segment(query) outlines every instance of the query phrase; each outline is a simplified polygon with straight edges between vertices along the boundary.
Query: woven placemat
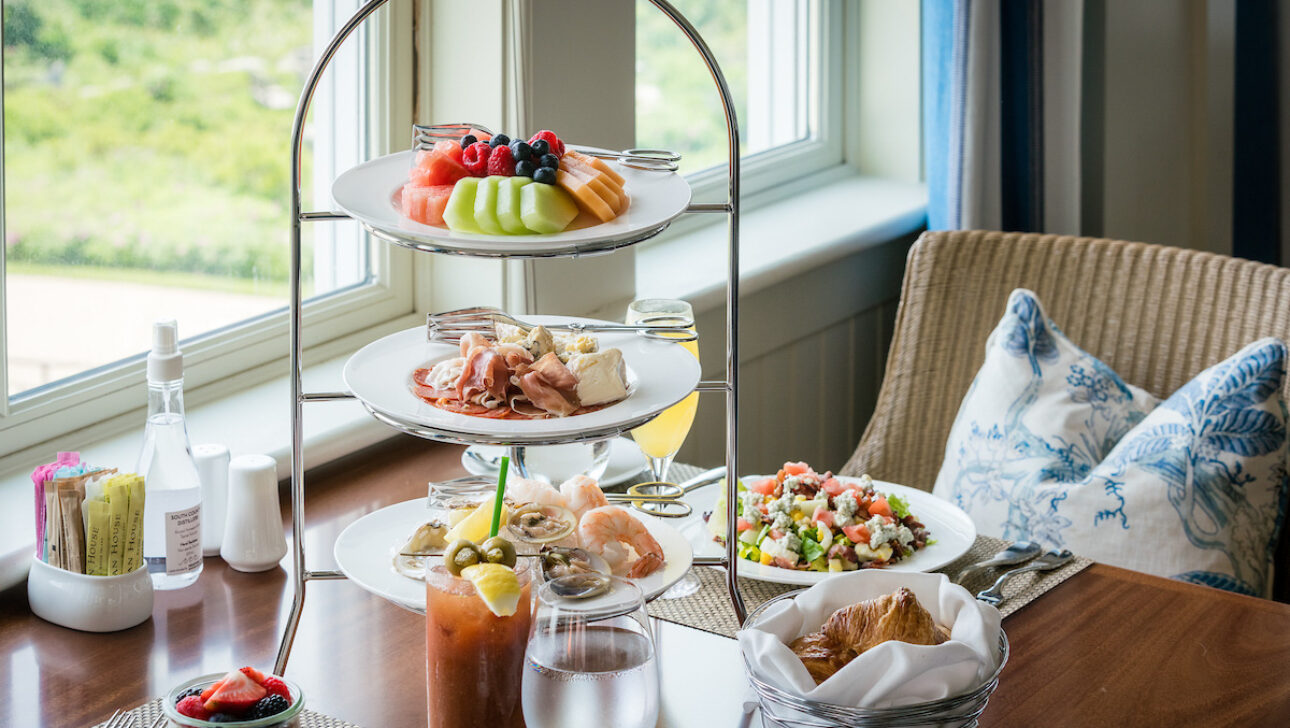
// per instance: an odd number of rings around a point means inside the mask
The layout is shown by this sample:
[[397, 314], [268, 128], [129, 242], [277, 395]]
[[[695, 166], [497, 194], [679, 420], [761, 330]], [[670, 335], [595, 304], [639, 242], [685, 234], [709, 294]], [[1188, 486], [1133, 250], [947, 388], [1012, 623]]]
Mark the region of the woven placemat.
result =
[[[690, 596], [674, 599], [659, 598], [649, 604], [649, 612], [652, 617], [733, 638], [739, 626], [736, 622], [726, 585], [725, 569], [700, 567], [693, 570], [701, 584], [700, 589]], [[1004, 599], [999, 608], [1005, 618], [1093, 563], [1091, 559], [1078, 556], [1065, 566], [1050, 572], [1028, 572], [1015, 577], [1004, 585]], [[938, 571], [953, 578], [969, 565], [987, 559], [1007, 547], [1012, 542], [979, 534], [971, 548], [960, 558]], [[740, 577], [737, 582], [747, 610], [751, 612], [766, 601], [786, 592], [804, 588], [799, 586], [778, 584]], [[998, 570], [987, 570], [973, 575], [964, 585], [973, 594], [990, 586], [1002, 572]], [[701, 473], [703, 468], [677, 463], [672, 466], [668, 479], [679, 482]]]
[[[305, 709], [288, 725], [292, 728], [361, 728], [355, 724], [318, 713]], [[148, 728], [156, 718], [162, 714], [161, 697], [132, 709], [125, 714], [135, 716], [137, 728]], [[166, 728], [170, 728], [173, 724], [167, 721], [162, 724]], [[94, 727], [99, 728], [107, 721]]]

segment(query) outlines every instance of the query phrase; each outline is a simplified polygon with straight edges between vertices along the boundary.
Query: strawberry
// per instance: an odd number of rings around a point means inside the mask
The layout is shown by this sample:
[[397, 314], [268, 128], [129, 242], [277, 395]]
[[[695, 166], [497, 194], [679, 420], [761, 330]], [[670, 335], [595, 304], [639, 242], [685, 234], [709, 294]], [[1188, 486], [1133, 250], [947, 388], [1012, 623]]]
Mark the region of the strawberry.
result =
[[223, 685], [223, 679], [221, 679], [204, 690], [200, 695], [200, 697], [203, 703], [210, 699], [210, 697]]
[[557, 137], [555, 133], [549, 130], [542, 130], [537, 133], [530, 139], [529, 144], [540, 139], [544, 140], [549, 144], [550, 153], [554, 154], [558, 157], [563, 156], [565, 151], [564, 143]]
[[212, 713], [221, 712], [240, 714], [247, 710], [267, 694], [266, 689], [258, 684], [250, 677], [241, 671], [232, 671], [225, 676], [220, 686], [205, 703], [204, 707]]
[[492, 150], [487, 163], [487, 171], [489, 175], [511, 176], [515, 176], [515, 161], [510, 147], [503, 145], [499, 145]]
[[200, 697], [196, 695], [191, 695], [182, 699], [176, 704], [175, 708], [177, 712], [184, 716], [201, 720], [206, 720], [212, 715], [210, 711], [206, 710]]
[[265, 674], [254, 668], [249, 666], [241, 667], [239, 671], [249, 677], [259, 685], [264, 686], [266, 678]]
[[290, 704], [292, 701], [292, 697], [288, 688], [282, 680], [272, 676], [267, 676], [261, 683], [269, 695], [278, 695], [286, 699]]
[[472, 176], [483, 177], [488, 175], [487, 166], [489, 158], [493, 150], [486, 142], [477, 142], [463, 150], [462, 163]]

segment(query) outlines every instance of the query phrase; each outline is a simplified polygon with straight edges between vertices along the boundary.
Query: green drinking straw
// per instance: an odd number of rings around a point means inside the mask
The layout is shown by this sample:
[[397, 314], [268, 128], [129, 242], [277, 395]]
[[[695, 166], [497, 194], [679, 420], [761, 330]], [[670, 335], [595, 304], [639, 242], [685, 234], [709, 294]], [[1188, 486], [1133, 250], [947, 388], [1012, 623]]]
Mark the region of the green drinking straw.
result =
[[509, 462], [509, 457], [503, 456], [500, 463], [497, 489], [494, 503], [492, 519], [490, 531], [490, 538], [497, 536], [499, 531], [501, 513], [508, 470]]

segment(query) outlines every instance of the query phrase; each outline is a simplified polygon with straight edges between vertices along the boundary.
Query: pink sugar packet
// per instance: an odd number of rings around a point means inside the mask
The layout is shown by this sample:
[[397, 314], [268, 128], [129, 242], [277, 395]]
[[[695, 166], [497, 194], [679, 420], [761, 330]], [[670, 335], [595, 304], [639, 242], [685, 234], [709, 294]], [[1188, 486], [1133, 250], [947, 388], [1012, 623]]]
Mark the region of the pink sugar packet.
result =
[[35, 498], [36, 554], [42, 561], [47, 561], [45, 538], [45, 526], [46, 514], [45, 510], [44, 485], [45, 481], [51, 479], [58, 469], [65, 466], [77, 466], [80, 461], [80, 452], [58, 452], [56, 462], [39, 466], [33, 471], [31, 478], [35, 487]]

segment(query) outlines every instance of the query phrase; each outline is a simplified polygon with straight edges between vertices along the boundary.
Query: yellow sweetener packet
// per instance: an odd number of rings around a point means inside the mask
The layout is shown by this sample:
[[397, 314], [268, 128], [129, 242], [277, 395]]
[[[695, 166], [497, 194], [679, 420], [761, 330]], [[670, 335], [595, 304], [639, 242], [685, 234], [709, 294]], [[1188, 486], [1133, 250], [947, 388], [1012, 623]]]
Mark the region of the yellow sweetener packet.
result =
[[123, 573], [129, 573], [138, 568], [142, 563], [143, 523], [145, 500], [145, 489], [144, 478], [136, 474], [130, 474], [124, 477], [129, 478], [128, 487], [129, 505], [126, 523], [126, 536], [123, 563]]
[[119, 475], [109, 480], [104, 489], [109, 508], [110, 532], [108, 557], [108, 570], [110, 575], [122, 575], [126, 534], [126, 521], [129, 509], [129, 501], [128, 488]]
[[110, 526], [109, 504], [102, 500], [88, 500], [84, 503], [86, 520], [86, 575], [105, 576], [109, 575]]

